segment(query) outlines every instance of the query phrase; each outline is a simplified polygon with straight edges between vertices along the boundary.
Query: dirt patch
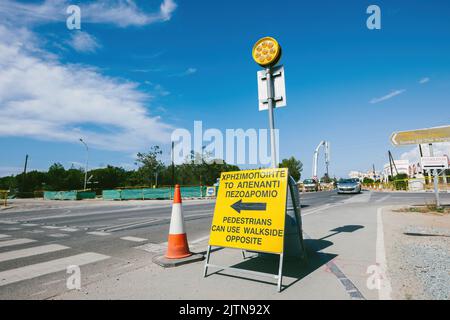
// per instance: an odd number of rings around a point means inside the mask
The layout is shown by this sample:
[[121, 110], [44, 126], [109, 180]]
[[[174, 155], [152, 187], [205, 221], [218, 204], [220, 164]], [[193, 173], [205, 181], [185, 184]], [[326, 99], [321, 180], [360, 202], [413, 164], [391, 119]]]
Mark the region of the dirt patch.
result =
[[403, 208], [392, 210], [395, 212], [415, 213], [419, 213], [442, 216], [443, 215], [450, 215], [450, 206], [446, 205], [446, 206], [437, 207], [436, 204], [428, 204], [424, 205], [421, 205], [411, 206]]
[[446, 300], [450, 299], [450, 275], [448, 263], [450, 259], [450, 215], [430, 210], [425, 207], [424, 212], [398, 207], [383, 211], [383, 221], [385, 236], [385, 243], [388, 266], [388, 272], [393, 288], [392, 298], [405, 300], [414, 299], [427, 299]]

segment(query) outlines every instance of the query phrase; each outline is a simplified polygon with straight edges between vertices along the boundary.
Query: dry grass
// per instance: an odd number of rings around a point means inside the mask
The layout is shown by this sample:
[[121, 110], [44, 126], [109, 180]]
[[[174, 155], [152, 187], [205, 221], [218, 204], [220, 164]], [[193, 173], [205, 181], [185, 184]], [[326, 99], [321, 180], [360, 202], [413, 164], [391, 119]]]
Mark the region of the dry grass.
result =
[[439, 215], [443, 215], [450, 214], [450, 206], [446, 205], [442, 206], [438, 208], [436, 204], [437, 203], [426, 203], [425, 205], [421, 205], [413, 206], [408, 207], [395, 210], [393, 211], [398, 212], [405, 212], [431, 214]]

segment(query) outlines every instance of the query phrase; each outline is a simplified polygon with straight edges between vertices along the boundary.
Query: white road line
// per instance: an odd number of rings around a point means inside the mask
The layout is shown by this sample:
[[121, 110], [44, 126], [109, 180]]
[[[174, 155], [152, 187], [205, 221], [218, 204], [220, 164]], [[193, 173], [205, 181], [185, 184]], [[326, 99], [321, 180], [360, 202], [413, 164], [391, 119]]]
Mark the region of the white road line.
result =
[[391, 300], [391, 295], [392, 289], [390, 281], [387, 274], [387, 263], [385, 250], [384, 239], [384, 235], [382, 217], [382, 212], [383, 208], [377, 208], [377, 229], [376, 252], [376, 261], [379, 268], [379, 279], [380, 279], [378, 292], [379, 296], [379, 300]]
[[[106, 228], [102, 228], [103, 230], [112, 232], [119, 231], [120, 231], [133, 228], [144, 225], [162, 222], [165, 221], [170, 221], [170, 216], [162, 218], [153, 218], [145, 221], [120, 225], [116, 225]], [[184, 216], [185, 220], [190, 218], [194, 218], [206, 216], [212, 216], [213, 212], [210, 210], [201, 210], [195, 212], [206, 212], [208, 213], [201, 214], [197, 214], [187, 215], [186, 211], [184, 212]]]
[[47, 290], [44, 290], [37, 292], [30, 295], [30, 297], [31, 297], [43, 294], [47, 292]]
[[38, 226], [38, 224], [26, 223], [25, 224], [21, 224], [22, 226], [27, 227], [33, 227]]
[[104, 228], [102, 229], [109, 231], [117, 231], [134, 227], [154, 222], [159, 220], [156, 218], [152, 218], [150, 219], [146, 219], [145, 221], [126, 223], [127, 224], [114, 225], [110, 227]]
[[58, 280], [54, 280], [44, 283], [43, 282], [43, 286], [47, 286], [55, 284], [61, 282], [65, 281], [65, 279], [56, 279]]
[[60, 229], [60, 231], [73, 232], [79, 231], [79, 229], [73, 228], [62, 228], [64, 229]]
[[382, 202], [386, 200], [392, 196], [389, 195], [387, 195], [381, 198], [376, 200], [375, 202], [378, 203]]
[[25, 231], [28, 233], [44, 233], [44, 231], [42, 230], [33, 230], [29, 231]]
[[[78, 217], [98, 215], [111, 213], [111, 214], [120, 212], [121, 213], [125, 212], [142, 211], [149, 209], [163, 209], [167, 208], [170, 212], [171, 206], [169, 205], [165, 205], [167, 206], [150, 207], [152, 206], [146, 207], [135, 207], [126, 209], [124, 208], [115, 210], [99, 211], [94, 211], [86, 213], [75, 213], [68, 215], [71, 211], [66, 212], [61, 214], [37, 217], [35, 218], [27, 219], [27, 221], [45, 220], [57, 218], [63, 218]], [[75, 207], [78, 208], [84, 208], [82, 207]], [[59, 208], [54, 208], [57, 209]]]
[[3, 241], [0, 242], [0, 247], [4, 247], [17, 245], [31, 243], [36, 241], [37, 240], [22, 238], [24, 239], [18, 239]]
[[21, 230], [21, 228], [13, 227], [9, 227], [11, 228], [5, 228], [1, 230], [8, 231], [14, 231]]
[[210, 238], [210, 236], [208, 235], [197, 239], [196, 239], [189, 243], [190, 244], [194, 245]]
[[62, 227], [54, 226], [43, 226], [40, 228], [49, 229], [59, 229]]
[[107, 232], [93, 231], [95, 232], [87, 232], [87, 234], [99, 236], [107, 236], [112, 234]]
[[343, 205], [343, 203], [338, 203], [334, 204], [327, 204], [317, 208], [316, 209], [312, 209], [300, 215], [303, 216], [301, 217], [307, 216], [311, 214], [317, 213], [327, 209], [331, 209], [331, 208]]
[[6, 238], [10, 237], [10, 235], [0, 234], [0, 239]]
[[60, 238], [67, 237], [70, 235], [61, 233], [55, 233], [57, 234], [52, 234], [48, 235], [49, 237]]
[[16, 224], [18, 223], [14, 221], [0, 220], [0, 224]]
[[148, 240], [149, 239], [139, 238], [140, 237], [126, 236], [128, 237], [124, 237], [120, 238], [120, 239], [128, 241], [137, 242], [143, 242]]
[[29, 248], [18, 250], [1, 253], [0, 254], [0, 262], [2, 262], [31, 256], [63, 250], [68, 249], [70, 248], [68, 247], [56, 244], [52, 244], [50, 245], [46, 245]]
[[101, 261], [110, 258], [109, 256], [90, 252], [41, 263], [30, 265], [0, 272], [0, 286], [6, 285], [21, 281], [32, 279], [41, 276], [65, 270], [68, 266], [75, 265], [80, 266]]

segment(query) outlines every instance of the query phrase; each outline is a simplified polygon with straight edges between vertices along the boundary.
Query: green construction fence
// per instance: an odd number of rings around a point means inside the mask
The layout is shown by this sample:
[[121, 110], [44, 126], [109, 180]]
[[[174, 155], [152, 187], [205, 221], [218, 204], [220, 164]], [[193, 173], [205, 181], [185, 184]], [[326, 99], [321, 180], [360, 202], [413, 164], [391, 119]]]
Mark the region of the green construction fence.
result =
[[97, 196], [95, 192], [87, 191], [45, 191], [44, 194], [44, 199], [47, 200], [78, 200], [89, 199], [93, 199]]
[[[154, 188], [132, 189], [103, 190], [102, 195], [104, 200], [141, 200], [164, 199], [172, 199], [173, 197], [174, 189], [170, 187], [164, 188]], [[182, 198], [202, 198], [207, 197], [207, 186], [194, 186], [192, 187], [181, 187], [181, 192]]]

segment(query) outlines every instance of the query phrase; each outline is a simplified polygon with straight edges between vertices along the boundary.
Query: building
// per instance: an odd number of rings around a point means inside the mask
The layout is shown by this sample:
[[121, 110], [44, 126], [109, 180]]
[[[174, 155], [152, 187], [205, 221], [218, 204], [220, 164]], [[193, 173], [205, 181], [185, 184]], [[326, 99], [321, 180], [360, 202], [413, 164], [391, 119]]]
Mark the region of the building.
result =
[[387, 181], [389, 175], [390, 176], [394, 176], [398, 174], [405, 174], [409, 177], [411, 176], [410, 165], [410, 164], [409, 160], [394, 160], [395, 168], [393, 165], [392, 168], [393, 173], [392, 171], [391, 173], [391, 167], [390, 163], [385, 164], [383, 170], [383, 180]]
[[374, 172], [371, 170], [366, 171], [368, 172], [352, 171], [349, 173], [349, 177], [353, 179], [358, 179], [363, 182], [364, 178], [368, 178], [373, 180], [377, 180], [381, 179], [380, 173], [376, 171], [374, 176]]

